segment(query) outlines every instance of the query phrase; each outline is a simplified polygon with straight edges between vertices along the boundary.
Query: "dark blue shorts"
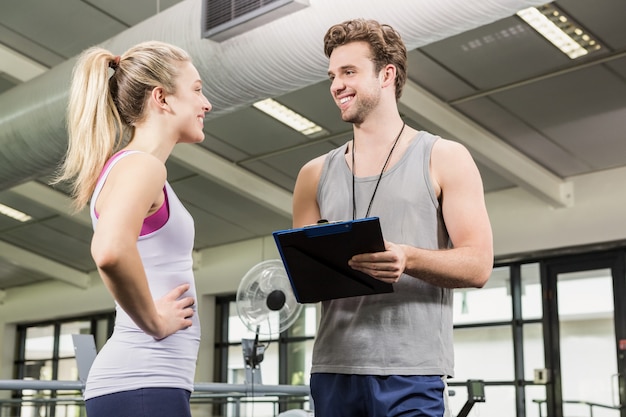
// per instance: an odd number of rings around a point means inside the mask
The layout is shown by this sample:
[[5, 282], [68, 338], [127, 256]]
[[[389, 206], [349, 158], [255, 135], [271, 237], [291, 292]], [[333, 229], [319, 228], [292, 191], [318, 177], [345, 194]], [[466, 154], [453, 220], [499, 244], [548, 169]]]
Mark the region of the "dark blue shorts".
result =
[[189, 402], [191, 393], [187, 390], [175, 388], [145, 388], [135, 390], [127, 391], [95, 397], [85, 401], [87, 417], [191, 417], [190, 406]]
[[311, 377], [310, 384], [315, 414], [319, 417], [431, 417], [443, 417], [445, 412], [445, 404], [446, 388], [441, 376], [383, 376], [313, 373]]

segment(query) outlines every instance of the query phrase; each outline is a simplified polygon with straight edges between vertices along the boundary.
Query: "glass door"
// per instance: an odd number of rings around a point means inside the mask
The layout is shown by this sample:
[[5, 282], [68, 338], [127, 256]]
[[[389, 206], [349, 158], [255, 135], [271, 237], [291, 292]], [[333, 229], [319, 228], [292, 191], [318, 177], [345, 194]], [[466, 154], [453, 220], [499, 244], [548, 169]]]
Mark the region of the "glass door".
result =
[[610, 253], [561, 258], [544, 262], [542, 274], [545, 354], [546, 371], [547, 415], [551, 417], [577, 416], [610, 417], [626, 417], [626, 410], [619, 404], [626, 404], [624, 390], [624, 354], [626, 350], [625, 309], [626, 298], [625, 291], [624, 255], [621, 251]]

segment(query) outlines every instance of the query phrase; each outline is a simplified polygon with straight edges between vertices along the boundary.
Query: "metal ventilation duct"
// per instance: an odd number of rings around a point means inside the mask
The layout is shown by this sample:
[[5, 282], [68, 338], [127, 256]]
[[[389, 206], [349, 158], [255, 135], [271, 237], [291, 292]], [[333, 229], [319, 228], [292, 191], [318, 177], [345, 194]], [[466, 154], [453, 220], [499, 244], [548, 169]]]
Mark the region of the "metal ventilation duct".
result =
[[[330, 25], [355, 17], [374, 18], [394, 26], [402, 35], [410, 50], [512, 15], [520, 9], [543, 3], [535, 0], [485, 0], [478, 2], [463, 0], [310, 0], [309, 7], [220, 43], [201, 38], [201, 0], [186, 0], [127, 30], [101, 45], [119, 54], [138, 42], [153, 39], [177, 44], [189, 52], [205, 83], [214, 110], [207, 115], [209, 119], [248, 105], [259, 99], [276, 96], [305, 87], [325, 79], [327, 61], [322, 52], [322, 37]], [[68, 145], [64, 122], [70, 74], [75, 59], [71, 59], [27, 83], [18, 86], [0, 95], [0, 190], [49, 174], [59, 163]]]
[[203, 0], [202, 17], [202, 31], [203, 37], [220, 42], [243, 33], [301, 9], [310, 3], [306, 0]]

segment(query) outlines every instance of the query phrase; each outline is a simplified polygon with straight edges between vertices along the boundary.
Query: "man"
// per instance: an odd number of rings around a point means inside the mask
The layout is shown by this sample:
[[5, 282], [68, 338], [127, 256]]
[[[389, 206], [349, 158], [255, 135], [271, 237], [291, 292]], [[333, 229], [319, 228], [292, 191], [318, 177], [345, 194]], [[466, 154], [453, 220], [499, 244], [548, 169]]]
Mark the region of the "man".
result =
[[406, 49], [399, 34], [390, 26], [359, 19], [332, 26], [325, 35], [324, 46], [329, 62], [330, 91], [343, 120], [353, 124], [353, 139], [342, 146], [309, 162], [301, 169], [294, 189], [293, 227], [315, 224], [321, 218], [332, 221], [379, 216], [385, 242], [385, 252], [356, 255], [348, 262], [352, 268], [394, 285], [394, 293], [331, 300], [323, 303], [322, 315], [313, 353], [311, 389], [316, 415], [322, 417], [448, 416], [445, 378], [453, 375], [452, 320], [452, 288], [482, 287], [489, 278], [493, 264], [492, 236], [479, 172], [467, 149], [460, 144], [405, 126], [396, 104], [406, 80]]

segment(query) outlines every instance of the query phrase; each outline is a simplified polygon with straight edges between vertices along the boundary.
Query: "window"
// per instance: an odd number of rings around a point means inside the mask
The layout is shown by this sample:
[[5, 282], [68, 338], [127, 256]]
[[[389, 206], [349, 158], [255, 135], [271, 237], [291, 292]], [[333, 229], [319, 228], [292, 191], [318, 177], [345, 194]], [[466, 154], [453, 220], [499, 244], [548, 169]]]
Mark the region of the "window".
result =
[[[467, 396], [466, 381], [474, 379], [485, 381], [485, 403], [476, 403], [473, 407], [476, 413], [488, 416], [501, 414], [501, 410], [510, 410], [513, 416], [519, 401], [523, 401], [523, 396], [518, 397], [517, 387], [521, 385], [520, 380], [533, 380], [533, 368], [543, 368], [543, 349], [541, 327], [542, 307], [539, 263], [496, 266], [486, 286], [480, 289], [470, 288], [457, 289], [454, 293], [454, 314], [455, 378], [448, 381], [455, 394], [449, 398], [453, 414], [458, 413], [468, 400]], [[519, 369], [523, 369], [523, 375], [517, 375]], [[531, 416], [537, 410], [531, 407]], [[517, 300], [512, 296], [517, 293]]]
[[[265, 385], [309, 385], [313, 340], [316, 331], [317, 317], [316, 305], [306, 304], [299, 317], [292, 326], [281, 334], [259, 335], [258, 343], [265, 347], [264, 357], [259, 366], [260, 374], [246, 370], [242, 339], [254, 340], [256, 336], [254, 332], [247, 328], [238, 316], [234, 296], [216, 298], [216, 334], [215, 357], [216, 381], [239, 384], [250, 383], [261, 381]], [[281, 399], [265, 396], [256, 400], [254, 404], [242, 404], [240, 408], [241, 416], [254, 413], [255, 417], [271, 416], [275, 415], [274, 404], [265, 402], [269, 400], [279, 402], [280, 409], [309, 407], [306, 399], [299, 398]], [[225, 415], [232, 416], [237, 414], [232, 404], [219, 411]]]
[[[113, 327], [114, 313], [39, 323], [22, 324], [17, 326], [17, 352], [14, 375], [15, 379], [46, 380], [60, 380], [67, 381], [78, 380], [78, 373], [72, 339], [72, 334], [92, 334], [99, 340], [108, 338]], [[41, 415], [63, 417], [79, 416], [82, 408], [82, 395], [79, 391], [23, 390], [14, 394], [14, 398], [22, 400], [11, 413], [16, 416], [24, 416]], [[99, 335], [102, 331], [107, 331], [107, 335]]]
[[454, 313], [453, 320], [455, 325], [462, 325], [503, 321], [510, 321], [512, 316], [509, 267], [498, 267], [493, 270], [491, 277], [483, 288], [463, 288], [454, 290]]

